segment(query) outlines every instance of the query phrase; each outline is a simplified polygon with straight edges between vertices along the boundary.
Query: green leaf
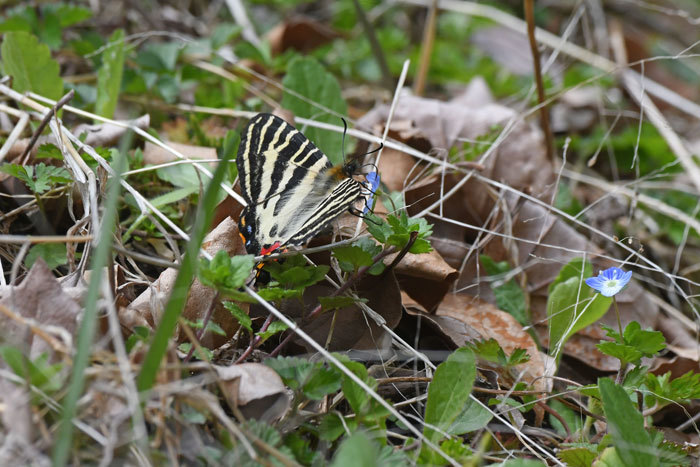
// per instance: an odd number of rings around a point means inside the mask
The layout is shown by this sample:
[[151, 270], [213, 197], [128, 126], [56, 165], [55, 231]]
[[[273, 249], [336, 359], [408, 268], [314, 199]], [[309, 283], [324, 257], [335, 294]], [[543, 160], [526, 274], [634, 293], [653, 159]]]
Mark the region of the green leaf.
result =
[[320, 465], [324, 464], [324, 458], [322, 454], [311, 446], [311, 441], [307, 439], [298, 431], [294, 431], [286, 434], [284, 441], [284, 445], [291, 450], [296, 460], [301, 464], [305, 466]]
[[282, 379], [285, 385], [295, 390], [300, 388], [306, 383], [310, 376], [321, 365], [298, 357], [278, 357], [276, 358], [269, 358], [264, 361], [264, 364], [273, 369]]
[[48, 159], [63, 160], [63, 156], [59, 148], [53, 144], [49, 143], [45, 143], [38, 147], [35, 159]]
[[493, 417], [493, 415], [488, 409], [469, 397], [464, 408], [446, 432], [452, 435], [460, 435], [482, 429], [490, 422]]
[[378, 458], [379, 456], [379, 445], [369, 439], [365, 433], [358, 431], [343, 441], [338, 449], [331, 465], [333, 467], [354, 467], [359, 466], [368, 467], [379, 466]]
[[216, 25], [211, 32], [211, 46], [213, 49], [217, 49], [239, 35], [243, 29], [240, 25], [226, 22], [223, 22]]
[[118, 29], [112, 35], [102, 55], [102, 65], [98, 71], [97, 88], [97, 99], [95, 105], [95, 111], [98, 115], [109, 118], [113, 117], [120, 91], [123, 73], [125, 56], [124, 43], [124, 30]]
[[288, 325], [281, 321], [273, 321], [270, 325], [266, 331], [258, 332], [255, 334], [261, 337], [263, 342], [269, 338], [275, 335], [288, 329]]
[[[598, 454], [594, 447], [580, 446], [575, 446], [567, 449], [563, 449], [557, 453], [557, 457], [570, 467], [590, 467], [595, 459], [597, 458]], [[553, 416], [550, 420], [554, 419]]]
[[[499, 286], [492, 286], [498, 307], [513, 316], [521, 325], [525, 325], [529, 324], [530, 320], [527, 313], [526, 298], [523, 291], [513, 278]], [[510, 267], [507, 261], [503, 261], [497, 263], [487, 255], [480, 255], [480, 260], [489, 275], [501, 275], [510, 271]]]
[[572, 276], [554, 287], [547, 300], [547, 315], [549, 319], [550, 349], [550, 355], [559, 360], [564, 344], [574, 333], [595, 322], [606, 313], [612, 302], [612, 298], [596, 294], [590, 299], [591, 289], [582, 282], [579, 276]]
[[608, 378], [599, 378], [598, 383], [608, 424], [608, 431], [612, 436], [618, 455], [625, 465], [634, 466], [647, 466], [652, 467], [660, 465], [649, 435], [644, 428], [644, 422], [642, 414], [636, 409], [625, 390]]
[[[322, 65], [312, 58], [304, 57], [299, 57], [289, 64], [287, 73], [283, 80], [284, 93], [281, 106], [291, 111], [298, 117], [303, 117], [326, 123], [341, 124], [340, 115], [347, 115], [347, 105], [342, 96], [340, 86], [336, 78], [324, 69]], [[343, 163], [342, 139], [338, 133], [309, 127], [302, 130], [304, 134], [336, 165]], [[325, 112], [322, 107], [329, 109], [335, 113]]]
[[593, 269], [591, 263], [581, 258], [574, 258], [561, 268], [561, 269], [554, 281], [549, 286], [548, 290], [550, 294], [558, 284], [562, 283], [574, 277], [584, 280], [593, 275]]
[[[572, 433], [579, 431], [583, 426], [582, 416], [556, 399], [552, 399], [548, 404], [555, 411], [566, 421]], [[566, 436], [566, 431], [560, 421], [554, 416], [550, 414], [549, 419], [550, 423], [555, 430], [564, 436]]]
[[639, 350], [632, 346], [631, 346], [614, 342], [605, 341], [595, 345], [603, 353], [618, 359], [625, 363], [635, 363], [640, 361], [642, 354]]
[[198, 272], [198, 276], [202, 284], [223, 291], [221, 292], [234, 291], [241, 287], [249, 276], [254, 264], [254, 256], [250, 255], [244, 255], [229, 257], [227, 251], [221, 250], [210, 260], [202, 258]]
[[25, 259], [25, 266], [30, 269], [34, 263], [38, 258], [42, 258], [50, 269], [54, 269], [59, 266], [67, 264], [66, 245], [62, 243], [43, 243], [32, 246]]
[[[465, 347], [457, 350], [450, 355], [445, 362], [441, 363], [436, 369], [433, 379], [428, 388], [428, 398], [426, 403], [424, 436], [429, 440], [437, 444], [443, 437], [443, 432], [447, 431], [464, 409], [466, 403], [469, 399], [476, 374], [475, 357], [471, 349]], [[433, 463], [438, 462], [438, 454], [424, 445], [419, 456], [422, 462]]]
[[0, 52], [2, 56], [4, 72], [12, 77], [13, 89], [21, 93], [31, 91], [48, 98], [58, 100], [63, 95], [63, 84], [60, 74], [60, 68], [58, 63], [52, 59], [49, 49], [46, 45], [40, 43], [36, 37], [26, 32], [16, 31], [5, 33]]
[[329, 270], [329, 267], [325, 265], [317, 266], [308, 265], [302, 255], [286, 258], [285, 262], [270, 262], [265, 264], [265, 270], [269, 272], [272, 279], [273, 279], [283, 286], [289, 288], [304, 288], [321, 281]]
[[369, 238], [365, 237], [355, 242], [350, 246], [334, 248], [333, 255], [337, 258], [342, 270], [349, 272], [354, 272], [361, 267], [365, 266], [369, 266], [373, 264], [373, 258], [382, 251], [382, 248]]
[[353, 432], [357, 427], [357, 420], [353, 417], [345, 419], [337, 413], [329, 413], [322, 417], [319, 427], [319, 439], [326, 441], [333, 442], [346, 432], [346, 426], [348, 431]]
[[641, 352], [644, 357], [651, 357], [666, 347], [665, 339], [662, 333], [658, 331], [642, 330], [640, 324], [635, 321], [631, 321], [624, 330], [624, 339], [625, 343], [634, 347]]
[[667, 405], [673, 401], [683, 403], [695, 399], [700, 399], [700, 373], [696, 373], [690, 371], [685, 374], [670, 381], [671, 372], [668, 372], [663, 375], [657, 375], [650, 373], [646, 374], [646, 385], [649, 392], [647, 396], [647, 404], [652, 405], [656, 404], [663, 405]]
[[303, 387], [303, 392], [306, 397], [313, 400], [319, 400], [329, 394], [334, 393], [340, 389], [342, 378], [340, 372], [334, 369], [327, 369], [323, 367], [316, 369]]
[[252, 320], [248, 314], [241, 308], [236, 303], [228, 301], [224, 301], [223, 305], [226, 309], [230, 311], [232, 315], [241, 326], [249, 332], [253, 333], [252, 326]]
[[289, 289], [285, 289], [278, 287], [268, 287], [258, 291], [258, 295], [265, 300], [271, 302], [277, 302], [286, 299], [295, 298], [299, 298], [303, 296], [303, 291], [301, 288]]
[[56, 15], [59, 19], [61, 28], [65, 28], [72, 25], [86, 20], [92, 17], [92, 13], [90, 9], [83, 6], [63, 3], [58, 3], [53, 5], [45, 5], [45, 10], [54, 9]]
[[387, 239], [392, 233], [392, 228], [381, 218], [372, 213], [369, 212], [364, 215], [365, 219], [365, 224], [367, 229], [374, 238], [381, 243], [386, 243]]
[[[465, 444], [462, 439], [458, 438], [451, 438], [444, 441], [440, 444], [440, 449], [446, 454], [452, 458], [458, 461], [466, 462], [472, 454], [472, 452], [468, 444]], [[443, 463], [445, 462], [443, 459]]]

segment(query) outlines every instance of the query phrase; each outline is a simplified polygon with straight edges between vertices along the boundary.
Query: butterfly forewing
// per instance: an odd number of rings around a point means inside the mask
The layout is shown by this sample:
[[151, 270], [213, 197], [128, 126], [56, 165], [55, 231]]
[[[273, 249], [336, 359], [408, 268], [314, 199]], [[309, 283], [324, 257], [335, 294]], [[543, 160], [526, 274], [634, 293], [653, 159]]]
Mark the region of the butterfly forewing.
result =
[[248, 204], [241, 215], [240, 230], [246, 240], [246, 249], [253, 254], [259, 254], [262, 249], [275, 244], [283, 246], [299, 245], [304, 243], [327, 227], [338, 215], [349, 209], [362, 194], [362, 186], [360, 182], [344, 176], [339, 178], [329, 159], [300, 132], [283, 120], [270, 114], [257, 114], [244, 130], [237, 158], [242, 195]]

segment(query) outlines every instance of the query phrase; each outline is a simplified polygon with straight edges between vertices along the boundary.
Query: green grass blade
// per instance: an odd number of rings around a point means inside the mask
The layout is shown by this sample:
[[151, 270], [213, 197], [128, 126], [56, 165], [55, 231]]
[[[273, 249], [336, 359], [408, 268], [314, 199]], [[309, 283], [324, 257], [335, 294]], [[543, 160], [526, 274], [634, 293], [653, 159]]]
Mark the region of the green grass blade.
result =
[[[67, 394], [63, 402], [63, 409], [59, 429], [53, 451], [53, 466], [64, 466], [67, 462], [72, 442], [73, 432], [72, 421], [75, 415], [78, 400], [83, 391], [85, 382], [85, 371], [89, 362], [96, 326], [98, 309], [97, 305], [102, 281], [102, 274], [111, 253], [112, 238], [117, 217], [117, 204], [119, 200], [121, 174], [126, 166], [126, 159], [125, 150], [121, 150], [116, 157], [113, 166], [115, 173], [109, 183], [99, 234], [98, 241], [94, 249], [91, 265], [92, 274], [85, 302], [85, 310], [78, 333], [76, 354], [73, 361], [73, 368]], [[128, 147], [127, 143], [122, 145], [123, 149]], [[125, 142], [131, 138], [125, 138]]]
[[[142, 367], [137, 379], [137, 388], [141, 391], [149, 390], [153, 384], [159, 367], [168, 345], [169, 340], [173, 334], [179, 317], [184, 307], [196, 269], [199, 249], [211, 221], [216, 205], [218, 190], [227, 170], [228, 158], [224, 157], [220, 162], [204, 194], [202, 201], [199, 205], [194, 225], [179, 272], [177, 276], [160, 322], [144, 359]], [[224, 154], [231, 154], [227, 150]]]

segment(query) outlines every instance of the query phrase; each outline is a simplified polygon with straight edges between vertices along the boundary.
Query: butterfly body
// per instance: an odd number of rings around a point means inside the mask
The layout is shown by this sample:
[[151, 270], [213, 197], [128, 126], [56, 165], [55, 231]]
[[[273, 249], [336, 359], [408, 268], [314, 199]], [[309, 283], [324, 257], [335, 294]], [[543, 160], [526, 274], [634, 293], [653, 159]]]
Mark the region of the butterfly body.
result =
[[357, 165], [352, 163], [341, 166], [333, 166], [329, 159], [309, 140], [300, 132], [280, 118], [270, 114], [257, 114], [243, 131], [236, 162], [240, 179], [242, 195], [248, 205], [244, 208], [239, 221], [239, 230], [244, 240], [246, 249], [251, 254], [268, 254], [279, 248], [303, 244], [326, 229], [333, 220], [344, 212], [352, 208], [356, 201], [365, 196], [362, 183], [351, 177]]

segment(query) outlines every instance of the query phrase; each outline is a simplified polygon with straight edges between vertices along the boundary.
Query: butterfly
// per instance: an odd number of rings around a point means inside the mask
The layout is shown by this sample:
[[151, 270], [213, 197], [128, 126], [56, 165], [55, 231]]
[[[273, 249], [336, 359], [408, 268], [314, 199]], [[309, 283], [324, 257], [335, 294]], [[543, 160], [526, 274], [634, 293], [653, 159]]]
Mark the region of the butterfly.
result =
[[347, 211], [354, 212], [356, 202], [371, 195], [363, 182], [355, 180], [353, 176], [358, 167], [356, 160], [336, 167], [313, 143], [294, 127], [279, 117], [265, 113], [261, 113], [252, 118], [242, 134], [236, 161], [238, 170], [242, 196], [247, 203], [239, 218], [239, 231], [247, 252], [254, 255], [267, 255], [277, 250], [292, 246], [302, 245], [326, 229], [338, 216]]

